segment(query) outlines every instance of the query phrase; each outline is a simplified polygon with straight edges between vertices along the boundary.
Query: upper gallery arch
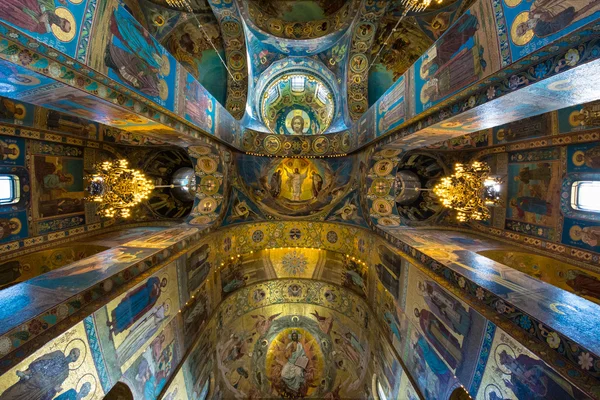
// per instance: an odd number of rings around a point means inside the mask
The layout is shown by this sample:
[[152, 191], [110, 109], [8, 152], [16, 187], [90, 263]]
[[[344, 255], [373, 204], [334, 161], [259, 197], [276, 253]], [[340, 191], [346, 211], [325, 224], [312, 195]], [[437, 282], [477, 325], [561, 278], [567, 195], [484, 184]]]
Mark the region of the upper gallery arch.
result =
[[[248, 90], [247, 84], [248, 78], [245, 40], [240, 16], [235, 2], [225, 2], [209, 0], [187, 0], [193, 12], [189, 12], [184, 8], [171, 7], [166, 0], [126, 0], [125, 5], [128, 10], [211, 94], [237, 119], [242, 118]], [[226, 63], [227, 68], [223, 64], [222, 60]]]
[[273, 45], [281, 52], [288, 55], [303, 55], [318, 54], [330, 47], [338, 41], [348, 29], [354, 19], [361, 0], [304, 0], [298, 1], [248, 0], [241, 0], [239, 3], [242, 15], [247, 27], [261, 42]]

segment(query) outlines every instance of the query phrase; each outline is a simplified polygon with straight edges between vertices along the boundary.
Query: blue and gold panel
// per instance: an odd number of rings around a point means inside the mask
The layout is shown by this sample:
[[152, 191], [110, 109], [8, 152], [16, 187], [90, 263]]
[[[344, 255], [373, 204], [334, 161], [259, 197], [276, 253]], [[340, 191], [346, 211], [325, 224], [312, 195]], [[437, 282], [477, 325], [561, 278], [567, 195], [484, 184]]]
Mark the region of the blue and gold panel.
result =
[[[417, 354], [421, 355], [426, 362], [434, 363], [428, 357], [426, 348], [430, 348], [430, 355], [437, 354], [440, 360], [446, 367], [441, 364], [437, 363], [445, 373], [438, 375], [442, 381], [450, 377], [445, 375], [450, 372], [457, 377], [459, 381], [466, 386], [472, 383], [478, 366], [480, 357], [486, 357], [485, 352], [481, 352], [482, 343], [484, 339], [487, 321], [484, 317], [438, 284], [419, 271], [416, 267], [409, 265], [408, 270], [408, 279], [406, 308], [406, 316], [416, 330], [412, 340], [416, 340]], [[444, 393], [445, 387], [441, 384], [438, 393]], [[418, 374], [416, 378], [419, 381]]]
[[560, 234], [560, 207], [561, 165], [561, 149], [556, 147], [509, 153], [507, 185], [508, 189], [506, 215], [506, 229], [554, 241], [558, 241]]
[[10, 25], [35, 39], [68, 56], [75, 58], [80, 38], [83, 23], [88, 16], [84, 15], [90, 2], [95, 5], [95, 1], [80, 0], [3, 0], [0, 6], [1, 21]]
[[551, 114], [547, 113], [532, 117], [526, 118], [496, 127], [494, 127], [492, 131], [493, 139], [493, 145], [501, 144], [535, 138], [552, 134], [550, 118]]
[[510, 47], [513, 62], [518, 60], [535, 51], [591, 22], [597, 20], [600, 16], [600, 5], [597, 1], [579, 0], [553, 1], [549, 0], [526, 1], [519, 0], [502, 0], [502, 6], [507, 23]]
[[150, 343], [145, 349], [141, 348], [142, 352], [129, 367], [120, 380], [125, 382], [132, 391], [135, 399], [144, 400], [153, 400], [158, 398], [174, 370], [181, 360], [182, 352], [181, 343], [181, 336], [178, 332], [179, 326], [178, 327], [179, 318], [174, 318]]
[[174, 58], [121, 6], [116, 6], [107, 20], [108, 32], [110, 36], [103, 53], [105, 66], [108, 70], [108, 76], [132, 88], [141, 95], [171, 111], [175, 111], [176, 68], [177, 64]]
[[595, 129], [600, 127], [600, 120], [598, 117], [598, 112], [600, 109], [600, 102], [591, 102], [593, 103], [582, 104], [558, 110], [558, 127], [559, 133], [567, 133]]
[[600, 172], [600, 144], [593, 142], [595, 143], [581, 144], [568, 146], [567, 151], [567, 173], [578, 172]]
[[565, 218], [563, 227], [562, 242], [565, 244], [583, 249], [590, 250], [600, 254], [600, 222], [596, 221], [578, 220], [570, 218]]
[[16, 212], [9, 212], [0, 214], [0, 243], [16, 241], [28, 237], [28, 216], [26, 211], [20, 211]]
[[94, 362], [95, 354], [98, 350], [87, 338], [83, 321], [49, 342], [39, 350], [32, 354], [11, 370], [0, 377], [0, 399], [51, 399], [62, 400], [83, 399], [87, 400], [102, 399], [105, 394]]
[[[405, 80], [407, 76], [406, 74], [398, 79], [394, 84], [392, 89], [385, 93], [383, 97], [375, 104], [376, 122], [376, 136], [380, 136], [392, 130], [403, 123], [406, 117], [407, 107], [405, 99], [406, 84]], [[368, 110], [369, 113], [374, 111]]]
[[28, 281], [28, 285], [39, 288], [44, 288], [54, 292], [67, 293], [76, 294], [107, 278], [158, 251], [155, 249], [133, 248], [118, 247], [104, 251], [93, 256], [76, 262], [57, 270], [54, 270]]
[[216, 104], [215, 100], [198, 81], [194, 78], [192, 74], [187, 73], [185, 88], [185, 98], [184, 115], [185, 119], [193, 123], [207, 132], [214, 135], [216, 122], [215, 120]]
[[5, 166], [25, 166], [25, 154], [26, 152], [25, 139], [20, 138], [16, 137], [4, 136], [0, 136], [0, 165]]
[[[22, 93], [54, 83], [54, 80], [37, 73], [0, 59], [0, 95], [9, 97], [13, 99], [20, 99], [23, 95]], [[24, 108], [20, 107], [16, 104], [3, 104], [3, 108], [7, 108], [9, 111], [5, 113], [9, 119], [20, 119], [24, 114]], [[38, 67], [48, 67], [47, 61], [30, 59], [29, 63], [39, 62], [46, 65], [41, 65]], [[6, 45], [6, 41], [0, 40], [0, 48]], [[25, 53], [30, 57], [30, 53]], [[57, 67], [56, 63], [54, 66]]]
[[500, 61], [499, 46], [491, 2], [481, 1], [464, 13], [426, 53], [415, 62], [414, 67], [415, 100], [415, 113], [419, 114], [442, 101], [458, 91], [467, 87], [492, 73], [500, 68]]
[[[584, 399], [589, 398], [513, 338], [506, 332], [489, 322], [486, 334], [486, 342], [490, 339], [489, 355], [481, 360], [480, 365], [486, 367], [481, 371], [479, 391], [469, 390], [472, 396], [476, 393], [476, 400], [499, 399]], [[550, 335], [547, 339], [549, 343], [554, 343], [555, 339]], [[584, 364], [589, 361], [584, 357], [580, 363]], [[527, 375], [529, 379], [522, 378]]]
[[109, 375], [113, 382], [117, 380], [131, 368], [139, 368], [140, 358], [158, 336], [158, 345], [167, 345], [166, 340], [161, 344], [161, 338], [159, 334], [163, 328], [167, 327], [179, 309], [179, 297], [177, 279], [177, 271], [175, 263], [171, 263], [130, 290], [110, 302], [104, 307], [94, 313], [94, 321], [95, 327]]
[[30, 127], [34, 125], [34, 119], [35, 107], [31, 104], [19, 102], [6, 98], [0, 98], [0, 122], [5, 123]]

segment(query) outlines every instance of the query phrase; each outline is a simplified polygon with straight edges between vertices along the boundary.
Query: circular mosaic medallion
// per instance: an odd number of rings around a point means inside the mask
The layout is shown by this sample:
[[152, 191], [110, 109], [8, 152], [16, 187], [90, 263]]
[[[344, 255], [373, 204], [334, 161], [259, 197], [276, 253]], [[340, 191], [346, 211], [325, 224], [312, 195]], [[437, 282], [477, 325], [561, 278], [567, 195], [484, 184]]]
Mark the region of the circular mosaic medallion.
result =
[[257, 243], [261, 242], [264, 238], [264, 234], [262, 230], [257, 230], [252, 233], [252, 240], [256, 243]]
[[198, 225], [198, 226], [202, 225], [206, 225], [210, 223], [212, 221], [210, 217], [206, 216], [198, 216], [187, 222], [191, 225]]
[[250, 292], [249, 291], [248, 298], [249, 302], [251, 305], [255, 305], [259, 304], [266, 298], [266, 294], [265, 290], [261, 288], [258, 288], [254, 290]]
[[361, 40], [366, 41], [370, 40], [373, 36], [376, 30], [373, 24], [368, 22], [364, 22], [360, 24], [359, 24], [357, 28], [356, 27], [355, 35]]
[[329, 140], [325, 137], [322, 136], [317, 138], [313, 141], [312, 147], [314, 152], [319, 155], [323, 154], [327, 152], [329, 148]]
[[374, 172], [379, 176], [383, 177], [389, 175], [392, 171], [394, 167], [394, 163], [390, 160], [378, 160], [380, 161], [376, 162], [373, 168]]
[[245, 66], [245, 58], [243, 54], [239, 51], [233, 51], [235, 52], [231, 52], [228, 58], [229, 63], [228, 63], [231, 68], [235, 70], [240, 70], [244, 68]]
[[380, 196], [384, 196], [388, 194], [391, 188], [392, 183], [390, 180], [381, 178], [376, 178], [378, 179], [374, 179], [371, 185], [371, 190], [373, 194]]
[[388, 217], [382, 217], [377, 220], [377, 223], [382, 226], [397, 226], [399, 225], [399, 221], [396, 219]]
[[220, 183], [218, 179], [211, 175], [203, 176], [200, 182], [200, 188], [202, 192], [208, 195], [212, 195], [218, 192], [220, 185]]
[[338, 236], [336, 232], [334, 231], [329, 231], [327, 234], [327, 238], [328, 242], [332, 243], [332, 244], [337, 242], [338, 240]]
[[202, 199], [201, 198], [200, 202], [197, 207], [197, 211], [202, 214], [208, 214], [214, 212], [217, 206], [217, 201], [212, 197], [206, 197]]
[[367, 69], [368, 65], [368, 60], [366, 56], [365, 55], [361, 53], [356, 53], [350, 60], [350, 69], [354, 72], [358, 74], [362, 73], [363, 72]]
[[349, 150], [351, 145], [350, 134], [350, 133], [351, 132], [347, 131], [343, 133], [341, 137], [341, 150], [345, 152]]
[[241, 28], [239, 23], [235, 21], [226, 21], [222, 22], [221, 27], [223, 31], [224, 34], [228, 36], [236, 36], [241, 33]]
[[265, 137], [263, 142], [265, 150], [266, 151], [271, 154], [275, 154], [276, 153], [280, 150], [281, 146], [281, 142], [279, 138], [277, 136], [273, 135], [268, 135], [270, 136]]
[[231, 237], [226, 237], [223, 241], [223, 251], [225, 252], [229, 252], [231, 249], [232, 244], [232, 240]]
[[12, 343], [10, 339], [5, 336], [0, 338], [0, 355], [4, 355], [9, 353], [12, 348]]
[[212, 158], [208, 157], [202, 157], [197, 160], [197, 165], [200, 170], [206, 174], [211, 174], [215, 172], [216, 172], [218, 165], [216, 161]]
[[386, 216], [392, 213], [392, 206], [387, 200], [380, 198], [378, 198], [373, 201], [372, 208], [377, 214], [384, 216]]
[[300, 229], [296, 228], [292, 228], [289, 232], [289, 236], [292, 240], [296, 240], [300, 239], [302, 235]]

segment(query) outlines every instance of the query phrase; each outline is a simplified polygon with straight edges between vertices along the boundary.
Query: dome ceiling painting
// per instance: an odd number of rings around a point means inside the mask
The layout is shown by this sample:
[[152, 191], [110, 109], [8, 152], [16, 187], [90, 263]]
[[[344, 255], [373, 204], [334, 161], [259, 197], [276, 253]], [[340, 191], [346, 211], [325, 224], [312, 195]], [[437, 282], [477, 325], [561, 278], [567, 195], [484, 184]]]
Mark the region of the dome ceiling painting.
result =
[[255, 113], [270, 131], [277, 134], [300, 135], [310, 135], [326, 133], [334, 120], [341, 119], [340, 104], [341, 98], [336, 77], [324, 64], [311, 58], [295, 57], [290, 57], [274, 63], [261, 75], [254, 87], [255, 97]]
[[334, 113], [335, 106], [331, 90], [319, 79], [313, 76], [299, 73], [282, 76], [267, 86], [261, 102], [261, 116], [266, 125], [273, 133], [298, 135], [307, 134], [320, 134], [329, 127]]
[[[341, 215], [346, 222], [360, 224], [362, 218], [358, 204], [352, 196], [359, 183], [358, 177], [360, 174], [357, 165], [353, 165], [354, 159], [328, 159], [270, 158], [259, 158], [247, 155], [240, 155], [236, 160], [239, 175], [233, 185], [240, 194], [239, 200], [245, 202], [246, 207], [257, 206], [256, 214], [260, 216], [264, 214], [268, 220], [297, 218], [322, 220]], [[232, 218], [230, 222], [246, 221], [250, 220], [247, 215], [242, 218]], [[235, 210], [237, 206], [235, 202], [229, 208]], [[327, 140], [326, 134], [320, 139]], [[345, 206], [349, 206], [347, 210], [342, 210]]]

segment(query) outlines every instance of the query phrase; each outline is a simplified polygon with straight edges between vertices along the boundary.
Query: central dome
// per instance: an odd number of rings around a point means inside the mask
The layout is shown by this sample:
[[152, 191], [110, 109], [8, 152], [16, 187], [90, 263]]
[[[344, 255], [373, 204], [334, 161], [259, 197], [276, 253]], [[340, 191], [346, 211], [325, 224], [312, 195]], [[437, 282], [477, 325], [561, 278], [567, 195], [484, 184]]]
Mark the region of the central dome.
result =
[[305, 73], [290, 73], [279, 77], [266, 86], [261, 97], [261, 117], [268, 129], [277, 134], [302, 135], [320, 134], [327, 130], [331, 123], [334, 115], [335, 107], [334, 97], [330, 88], [318, 77]]

